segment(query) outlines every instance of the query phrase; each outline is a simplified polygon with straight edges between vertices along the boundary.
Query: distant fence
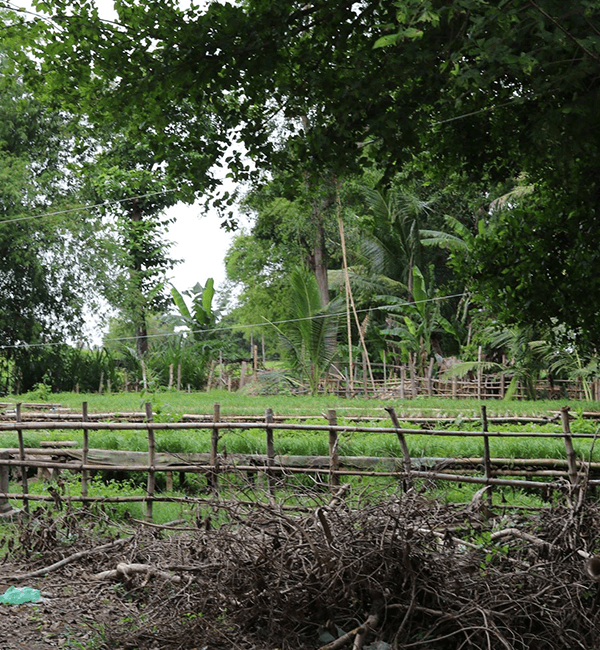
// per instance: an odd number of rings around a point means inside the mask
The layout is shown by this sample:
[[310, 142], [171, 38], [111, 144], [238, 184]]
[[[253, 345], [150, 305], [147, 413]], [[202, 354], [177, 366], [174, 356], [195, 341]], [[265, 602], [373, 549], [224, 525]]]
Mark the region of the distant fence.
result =
[[[319, 392], [349, 397], [360, 396], [383, 398], [412, 399], [424, 396], [457, 399], [504, 399], [514, 376], [509, 373], [488, 374], [478, 371], [461, 378], [448, 376], [441, 372], [434, 372], [435, 366], [433, 359], [424, 376], [420, 375], [413, 364], [396, 365], [376, 363], [371, 365], [372, 378], [365, 368], [356, 368], [351, 382], [348, 376], [348, 369], [342, 366], [332, 369], [328, 377], [321, 382]], [[245, 361], [235, 363], [212, 365], [206, 389], [220, 388], [233, 392], [257, 382], [266, 385], [277, 386], [276, 382], [269, 382], [270, 377], [280, 378], [286, 374], [284, 370], [271, 371], [256, 362], [253, 367]], [[586, 387], [589, 397], [594, 401], [600, 401], [600, 378], [587, 381], [587, 388], [582, 380], [572, 381], [559, 379], [551, 381], [545, 379], [536, 381], [535, 390], [537, 398], [581, 400], [586, 399]], [[513, 394], [514, 399], [525, 399], [529, 397], [522, 383], [518, 381]], [[291, 392], [308, 392], [308, 387], [299, 387], [290, 387]]]
[[[220, 475], [243, 472], [246, 476], [264, 475], [267, 493], [274, 495], [275, 489], [285, 478], [300, 474], [320, 475], [333, 490], [340, 490], [340, 478], [344, 476], [393, 477], [408, 489], [416, 479], [479, 484], [492, 487], [499, 486], [564, 491], [570, 496], [589, 485], [599, 485], [600, 463], [577, 460], [573, 447], [573, 439], [589, 439], [592, 448], [598, 434], [570, 432], [568, 408], [561, 409], [562, 432], [489, 432], [486, 406], [482, 407], [481, 432], [473, 432], [412, 428], [403, 428], [393, 408], [387, 408], [392, 427], [338, 425], [336, 411], [328, 410], [325, 425], [278, 422], [268, 408], [263, 421], [221, 421], [219, 404], [215, 404], [212, 421], [153, 422], [151, 404], [146, 404], [145, 422], [101, 422], [90, 418], [85, 402], [78, 421], [25, 421], [19, 404], [16, 409], [14, 421], [0, 421], [0, 432], [17, 431], [19, 448], [0, 450], [0, 513], [12, 510], [7, 499], [20, 499], [27, 511], [30, 500], [88, 502], [96, 501], [117, 502], [145, 502], [147, 521], [152, 520], [152, 504], [156, 501], [203, 501], [199, 499], [156, 494], [156, 473], [167, 473], [167, 488], [172, 487], [173, 472], [204, 474], [211, 489], [218, 493]], [[434, 436], [484, 437], [484, 454], [482, 458], [470, 459], [410, 458], [406, 437], [414, 434]], [[517, 459], [491, 458], [488, 441], [493, 437], [542, 438], [562, 438], [565, 445], [566, 459]], [[117, 497], [88, 496], [90, 472], [108, 469], [127, 472], [147, 473], [147, 487], [145, 496]], [[388, 433], [398, 441], [398, 458], [340, 456], [338, 448], [340, 433]], [[81, 474], [81, 496], [57, 495], [55, 490], [46, 495], [29, 494], [26, 468], [58, 471], [67, 469]], [[329, 437], [329, 456], [285, 456], [276, 454], [274, 434], [278, 431], [321, 432]], [[155, 434], [164, 430], [205, 430], [211, 433], [211, 452], [204, 454], [157, 452]], [[111, 431], [145, 430], [149, 448], [142, 452], [89, 449], [88, 431]], [[266, 454], [225, 454], [219, 452], [219, 433], [229, 429], [264, 430]], [[24, 448], [23, 431], [78, 430], [84, 432], [81, 449], [58, 442], [48, 442], [41, 448]], [[8, 467], [21, 467], [21, 493], [9, 493]]]

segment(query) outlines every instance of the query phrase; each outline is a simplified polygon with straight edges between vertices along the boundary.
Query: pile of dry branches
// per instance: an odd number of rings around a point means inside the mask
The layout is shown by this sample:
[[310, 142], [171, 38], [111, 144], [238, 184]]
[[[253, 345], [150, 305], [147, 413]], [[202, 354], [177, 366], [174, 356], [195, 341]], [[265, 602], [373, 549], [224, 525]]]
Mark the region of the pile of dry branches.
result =
[[[506, 510], [489, 511], [480, 499], [467, 506], [440, 504], [412, 492], [382, 499], [371, 494], [360, 497], [342, 491], [332, 499], [321, 494], [321, 506], [304, 513], [285, 510], [279, 505], [253, 505], [214, 501], [211, 516], [199, 515], [193, 526], [139, 527], [134, 533], [92, 549], [81, 519], [94, 517], [98, 525], [98, 512], [68, 511], [47, 519], [36, 517], [23, 522], [19, 552], [35, 558], [38, 568], [60, 556], [72, 575], [74, 566], [89, 579], [92, 591], [119, 583], [118, 595], [128, 613], [126, 624], [115, 621], [101, 631], [105, 648], [197, 648], [292, 649], [343, 648], [382, 650], [394, 648], [461, 649], [509, 649], [600, 648], [599, 585], [585, 568], [594, 573], [595, 563], [582, 557], [596, 552], [600, 507], [589, 501], [576, 512], [565, 505], [524, 514]], [[76, 556], [67, 566], [60, 542], [66, 530]]]

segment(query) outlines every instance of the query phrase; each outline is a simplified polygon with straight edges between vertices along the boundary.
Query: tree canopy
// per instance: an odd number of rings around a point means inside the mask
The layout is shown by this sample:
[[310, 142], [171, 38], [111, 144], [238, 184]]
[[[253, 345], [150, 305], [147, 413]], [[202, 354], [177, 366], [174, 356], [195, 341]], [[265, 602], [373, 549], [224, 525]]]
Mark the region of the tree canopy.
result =
[[[176, 0], [115, 0], [116, 21], [101, 20], [92, 0], [35, 0], [34, 5], [45, 19], [25, 20], [12, 15], [5, 23], [7, 37], [20, 44], [13, 53], [30, 88], [47, 106], [84, 117], [89, 124], [114, 132], [144, 150], [150, 170], [166, 177], [180, 199], [215, 198], [215, 164], [225, 164], [234, 180], [278, 181], [281, 195], [324, 187], [374, 167], [381, 171], [382, 196], [399, 171], [416, 175], [422, 184], [452, 184], [452, 195], [477, 196], [469, 216], [452, 215], [454, 222], [470, 229], [467, 248], [452, 253], [474, 299], [505, 323], [553, 325], [561, 322], [594, 346], [600, 341], [600, 281], [595, 271], [600, 241], [596, 220], [600, 191], [596, 170], [600, 151], [600, 8], [596, 0], [454, 0], [350, 1], [345, 0], [213, 2], [181, 8]], [[524, 182], [532, 191], [519, 195], [510, 190]], [[489, 208], [499, 196], [507, 197], [501, 210]], [[225, 207], [233, 198], [226, 196], [216, 201]], [[320, 206], [331, 205], [327, 195]]]

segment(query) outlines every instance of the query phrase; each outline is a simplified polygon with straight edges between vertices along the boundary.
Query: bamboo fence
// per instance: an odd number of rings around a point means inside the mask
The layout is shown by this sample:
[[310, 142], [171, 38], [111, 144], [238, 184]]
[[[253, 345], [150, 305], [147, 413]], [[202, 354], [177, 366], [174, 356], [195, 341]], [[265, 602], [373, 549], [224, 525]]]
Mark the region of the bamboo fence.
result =
[[[262, 421], [222, 421], [219, 404], [215, 404], [211, 420], [160, 423], [153, 420], [151, 404], [147, 403], [143, 421], [121, 422], [99, 422], [89, 414], [85, 402], [78, 420], [25, 421], [20, 404], [15, 408], [14, 420], [0, 422], [0, 432], [17, 431], [19, 447], [0, 450], [0, 515], [12, 510], [7, 499], [20, 499], [26, 511], [31, 500], [56, 501], [62, 498], [49, 486], [49, 494], [30, 494], [26, 468], [36, 468], [38, 473], [68, 470], [81, 474], [81, 495], [66, 496], [65, 500], [85, 503], [94, 501], [123, 502], [142, 501], [145, 505], [145, 518], [152, 521], [152, 504], [157, 501], [173, 501], [189, 499], [156, 494], [156, 473], [165, 472], [167, 476], [167, 490], [172, 489], [172, 477], [174, 472], [204, 474], [211, 490], [218, 494], [220, 475], [241, 472], [251, 477], [259, 473], [265, 475], [269, 494], [274, 496], [276, 485], [295, 475], [309, 474], [327, 481], [333, 491], [338, 490], [343, 476], [390, 477], [399, 481], [404, 489], [410, 489], [415, 480], [444, 481], [488, 486], [488, 497], [494, 486], [563, 491], [571, 498], [589, 486], [600, 485], [600, 463], [579, 461], [574, 452], [573, 439], [589, 439], [592, 449], [597, 435], [589, 433], [571, 433], [569, 422], [569, 410], [566, 406], [558, 413], [562, 424], [562, 432], [516, 431], [489, 431], [487, 413], [484, 406], [481, 413], [482, 431], [473, 432], [439, 429], [404, 428], [393, 408], [385, 408], [393, 426], [338, 425], [336, 412], [330, 409], [324, 416], [325, 424], [303, 424], [282, 422], [268, 408]], [[484, 458], [411, 458], [406, 440], [410, 435], [484, 437]], [[490, 438], [561, 438], [564, 442], [566, 459], [511, 459], [490, 457]], [[147, 473], [146, 495], [126, 497], [88, 496], [89, 474], [101, 470]], [[344, 433], [387, 433], [398, 440], [398, 457], [349, 457], [339, 455], [339, 436]], [[320, 432], [328, 434], [329, 452], [327, 456], [287, 456], [275, 454], [277, 431]], [[201, 429], [211, 433], [210, 454], [156, 452], [156, 433], [165, 430], [188, 431]], [[147, 452], [89, 449], [89, 431], [117, 431], [145, 430], [148, 442]], [[266, 454], [226, 454], [219, 450], [220, 432], [240, 429], [264, 431]], [[23, 431], [79, 430], [83, 432], [82, 448], [75, 448], [76, 443], [43, 441], [40, 448], [25, 448], [23, 440]], [[21, 492], [9, 493], [9, 467], [21, 468]], [[202, 500], [189, 497], [192, 502]]]

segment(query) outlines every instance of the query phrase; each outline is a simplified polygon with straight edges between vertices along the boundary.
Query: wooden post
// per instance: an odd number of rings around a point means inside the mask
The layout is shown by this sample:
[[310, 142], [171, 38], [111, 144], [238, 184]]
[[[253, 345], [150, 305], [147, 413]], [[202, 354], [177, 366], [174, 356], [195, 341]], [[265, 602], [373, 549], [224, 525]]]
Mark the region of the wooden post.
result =
[[253, 349], [253, 369], [255, 374], [257, 374], [258, 368], [258, 346], [254, 344]]
[[[0, 465], [0, 493], [9, 493], [9, 465]], [[0, 515], [12, 512], [12, 507], [7, 497], [0, 497]], [[0, 451], [0, 458], [5, 459], [9, 458], [9, 451]]]
[[146, 390], [148, 389], [147, 376], [146, 371], [146, 367], [143, 359], [140, 359], [142, 374], [143, 389]]
[[[145, 520], [150, 523], [152, 519], [153, 503], [152, 499], [155, 493], [155, 472], [154, 468], [156, 463], [156, 451], [154, 431], [150, 426], [147, 430], [148, 436], [148, 453], [149, 467], [147, 485], [147, 494]], [[146, 420], [149, 424], [153, 421], [152, 406], [148, 401], [145, 405], [146, 415]]]
[[405, 490], [409, 489], [412, 485], [411, 469], [412, 470], [410, 454], [404, 435], [401, 430], [400, 423], [393, 407], [384, 407], [388, 413], [396, 430], [396, 433], [402, 450], [403, 458], [403, 465], [404, 473], [403, 486]]
[[483, 377], [482, 362], [482, 346], [478, 346], [478, 361], [477, 384], [477, 397], [480, 401], [482, 398], [482, 381]]
[[[482, 425], [484, 449], [484, 468], [486, 480], [492, 478], [492, 472], [490, 451], [488, 431], [487, 409], [485, 405], [481, 406]], [[487, 502], [490, 507], [492, 504], [492, 485], [488, 483], [487, 496]]]
[[180, 391], [181, 389], [181, 363], [178, 363], [177, 370], [177, 382], [176, 387], [177, 385], [177, 391]]
[[173, 472], [171, 471], [167, 471], [166, 474], [166, 491], [168, 492], [172, 492], [173, 490]]
[[168, 389], [171, 390], [173, 385], [174, 369], [174, 365], [172, 362], [169, 366], [169, 374]]
[[433, 368], [435, 360], [434, 357], [431, 357], [427, 372], [427, 386], [428, 396], [431, 397], [433, 396], [433, 379], [432, 381]]
[[386, 352], [384, 349], [383, 354], [383, 374], [384, 386], [384, 390], [387, 391], [387, 371], [386, 356]]
[[405, 399], [405, 391], [406, 371], [406, 367], [403, 363], [400, 368], [400, 399], [403, 400]]
[[104, 371], [102, 370], [100, 374], [99, 388], [98, 390], [99, 394], [103, 394], [104, 375]]
[[[336, 430], [330, 428], [329, 435], [329, 446], [330, 466], [329, 483], [331, 488], [334, 488], [340, 485], [339, 475], [336, 473], [339, 469], [338, 434]], [[337, 416], [335, 410], [328, 410], [327, 415], [328, 424], [333, 427], [337, 426]]]
[[[267, 464], [269, 469], [274, 466], [275, 451], [274, 453], [274, 443], [273, 430], [271, 427], [267, 426], [266, 431]], [[269, 491], [273, 497], [275, 494], [275, 477], [272, 472], [267, 469], [267, 476]], [[265, 413], [265, 417], [266, 425], [272, 424], [274, 420], [273, 411], [272, 409], [268, 408]]]
[[568, 467], [568, 474], [570, 482], [573, 488], [578, 487], [578, 474], [576, 460], [576, 456], [573, 445], [569, 421], [569, 406], [561, 407], [561, 418], [566, 452], [566, 456]]
[[456, 376], [452, 376], [452, 399], [457, 399], [458, 391], [458, 381]]
[[[88, 462], [89, 440], [89, 430], [84, 426], [83, 431], [82, 465], [86, 466]], [[81, 492], [82, 496], [88, 496], [88, 480], [89, 474], [88, 470], [82, 469], [81, 486]], [[84, 423], [88, 421], [88, 404], [85, 400], [82, 405], [82, 420]]]
[[[210, 466], [211, 464], [212, 469], [211, 473], [207, 475], [209, 479], [209, 485], [216, 493], [218, 490], [218, 473], [219, 469], [218, 456], [219, 428], [213, 426], [211, 437]], [[213, 423], [218, 423], [220, 420], [220, 403], [214, 403], [213, 419]]]
[[412, 354], [409, 354], [409, 367], [411, 379], [411, 394], [412, 398], [416, 398], [418, 395], [418, 387], [416, 375], [416, 365], [415, 360]]
[[241, 364], [240, 375], [239, 385], [239, 389], [240, 389], [244, 386], [245, 382], [247, 367], [247, 362], [242, 360]]
[[[27, 468], [24, 464], [21, 468], [22, 485], [23, 499], [23, 508], [25, 512], [29, 513], [29, 502], [27, 498], [28, 491]], [[25, 461], [25, 457], [23, 433], [22, 429], [17, 429], [19, 450], [19, 457], [21, 461]], [[21, 413], [21, 403], [16, 403], [16, 422], [21, 422], [22, 418]]]

